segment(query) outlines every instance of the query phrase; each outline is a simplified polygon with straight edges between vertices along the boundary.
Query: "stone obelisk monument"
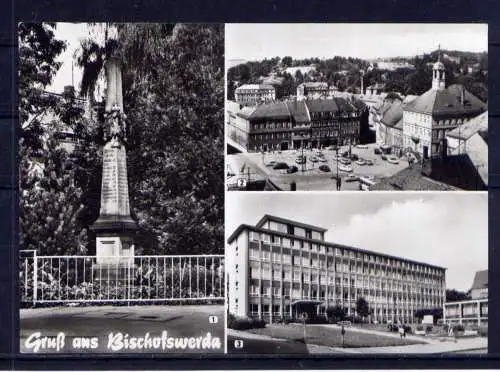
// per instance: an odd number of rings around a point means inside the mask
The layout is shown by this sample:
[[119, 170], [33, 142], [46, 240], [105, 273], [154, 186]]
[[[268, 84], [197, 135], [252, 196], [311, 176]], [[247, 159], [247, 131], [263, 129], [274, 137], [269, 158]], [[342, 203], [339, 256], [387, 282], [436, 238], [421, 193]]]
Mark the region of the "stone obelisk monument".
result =
[[[97, 263], [96, 267], [102, 277], [102, 269], [106, 270], [106, 276], [110, 276], [109, 270], [113, 271], [121, 267], [133, 264], [134, 250], [133, 236], [138, 224], [130, 216], [126, 154], [126, 118], [123, 107], [121, 67], [118, 59], [109, 59], [105, 65], [107, 82], [105, 108], [105, 144], [103, 150], [103, 162], [100, 212], [99, 219], [90, 227], [96, 234], [96, 249]], [[110, 275], [116, 277], [115, 272]]]

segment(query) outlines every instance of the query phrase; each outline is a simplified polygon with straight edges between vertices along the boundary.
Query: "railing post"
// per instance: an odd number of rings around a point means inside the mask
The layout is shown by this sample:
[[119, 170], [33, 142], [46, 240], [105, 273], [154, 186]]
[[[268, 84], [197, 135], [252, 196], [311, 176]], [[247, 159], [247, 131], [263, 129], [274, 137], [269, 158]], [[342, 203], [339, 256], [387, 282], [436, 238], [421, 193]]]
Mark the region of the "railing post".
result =
[[37, 279], [38, 271], [38, 267], [37, 254], [36, 249], [33, 253], [33, 258], [34, 262], [33, 266], [34, 270], [33, 276], [34, 274], [33, 281], [33, 305], [36, 305], [37, 299], [38, 280]]

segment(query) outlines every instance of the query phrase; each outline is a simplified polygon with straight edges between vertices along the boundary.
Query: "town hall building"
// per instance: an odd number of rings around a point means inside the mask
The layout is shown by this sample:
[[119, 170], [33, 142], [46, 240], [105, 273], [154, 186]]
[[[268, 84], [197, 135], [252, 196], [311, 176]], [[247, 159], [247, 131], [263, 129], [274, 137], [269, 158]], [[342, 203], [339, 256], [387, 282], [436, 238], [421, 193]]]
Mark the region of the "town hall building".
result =
[[446, 137], [447, 133], [487, 110], [487, 105], [468, 91], [461, 84], [454, 84], [446, 87], [445, 67], [439, 57], [437, 62], [433, 66], [432, 85], [429, 90], [405, 106], [403, 112], [403, 147], [420, 153], [425, 158], [433, 157], [439, 153], [439, 146]]

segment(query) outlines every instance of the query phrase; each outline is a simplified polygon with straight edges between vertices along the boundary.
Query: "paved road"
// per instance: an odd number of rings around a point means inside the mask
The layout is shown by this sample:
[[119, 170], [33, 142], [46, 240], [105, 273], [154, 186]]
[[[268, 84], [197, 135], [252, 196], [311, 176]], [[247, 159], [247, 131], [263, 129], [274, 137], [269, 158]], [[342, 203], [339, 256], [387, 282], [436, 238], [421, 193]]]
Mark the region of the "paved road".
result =
[[[235, 354], [249, 354], [253, 355], [266, 354], [274, 354], [278, 356], [304, 354], [309, 354], [308, 348], [304, 343], [298, 342], [294, 342], [283, 340], [262, 339], [258, 339], [234, 336], [230, 335], [227, 339], [228, 345], [228, 353]], [[235, 347], [235, 341], [243, 341], [242, 347]]]
[[[219, 305], [188, 306], [148, 306], [118, 307], [108, 306], [98, 307], [35, 309], [21, 310], [20, 317], [21, 334], [20, 341], [20, 352], [57, 353], [151, 353], [224, 353], [224, 307]], [[64, 332], [64, 345], [59, 341], [59, 350], [57, 350], [57, 335]], [[49, 347], [43, 349], [44, 336], [51, 337]], [[209, 315], [217, 316], [218, 323], [210, 324]], [[89, 343], [82, 350], [77, 344]], [[127, 349], [126, 344], [128, 340], [131, 347]], [[144, 341], [144, 346], [140, 347]]]
[[[269, 178], [283, 190], [290, 190], [290, 185], [293, 180], [297, 183], [297, 190], [336, 190], [336, 182], [333, 178], [336, 173], [337, 162], [333, 157], [335, 152], [327, 150], [323, 151], [328, 161], [325, 163], [312, 163], [308, 161], [305, 168], [305, 172], [301, 172], [301, 166], [298, 166], [299, 172], [292, 174], [286, 174], [284, 170], [278, 171], [264, 165], [270, 161], [285, 162], [290, 165], [295, 164], [295, 159], [298, 153], [292, 150], [288, 150], [280, 153], [267, 153], [263, 155], [259, 153], [243, 153], [228, 155], [227, 161], [234, 173], [238, 174], [244, 163], [246, 170], [250, 169], [251, 178], [254, 180]], [[380, 156], [374, 154], [374, 150], [375, 144], [371, 144], [365, 149], [353, 147], [352, 152], [365, 159], [371, 159], [376, 163], [372, 166], [360, 166], [353, 162], [351, 166], [354, 170], [353, 174], [357, 176], [368, 176], [373, 177], [377, 180], [382, 178], [391, 176], [409, 165], [403, 159], [397, 164], [391, 164], [385, 161], [381, 160]], [[359, 186], [358, 182], [348, 182], [344, 181], [342, 184], [342, 190], [347, 191], [359, 190]], [[331, 172], [322, 172], [318, 169], [321, 164], [326, 164], [330, 167]], [[314, 154], [309, 150], [304, 152], [308, 158]], [[235, 176], [233, 180], [228, 180], [228, 184], [236, 182], [239, 176]], [[340, 177], [344, 179], [347, 174], [344, 172], [339, 172]], [[344, 147], [341, 151], [345, 151], [348, 147]]]

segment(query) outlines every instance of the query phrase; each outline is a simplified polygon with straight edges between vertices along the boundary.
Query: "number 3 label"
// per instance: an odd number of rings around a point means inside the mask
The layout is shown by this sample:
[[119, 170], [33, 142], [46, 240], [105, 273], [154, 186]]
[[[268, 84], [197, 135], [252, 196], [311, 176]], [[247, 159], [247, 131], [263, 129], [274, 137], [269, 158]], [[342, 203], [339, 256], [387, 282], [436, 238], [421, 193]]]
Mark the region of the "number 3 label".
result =
[[243, 348], [243, 340], [234, 340], [234, 346], [236, 349], [240, 349]]

